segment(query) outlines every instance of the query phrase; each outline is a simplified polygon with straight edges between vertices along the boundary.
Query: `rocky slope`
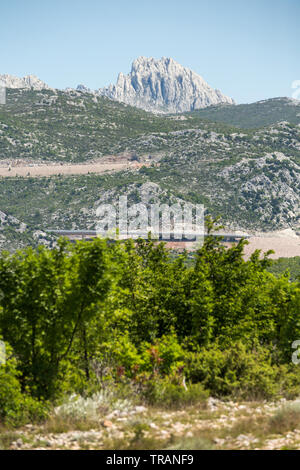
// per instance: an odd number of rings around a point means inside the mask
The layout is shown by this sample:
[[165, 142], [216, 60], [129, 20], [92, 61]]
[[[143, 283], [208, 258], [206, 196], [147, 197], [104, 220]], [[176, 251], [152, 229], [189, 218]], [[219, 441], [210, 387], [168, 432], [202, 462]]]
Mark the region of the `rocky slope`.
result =
[[[157, 115], [82, 91], [43, 90], [39, 91], [10, 89], [7, 93], [7, 104], [1, 107], [0, 122], [0, 166], [19, 168], [22, 161], [32, 165], [41, 162], [49, 164], [79, 162], [93, 164], [109, 154], [115, 161], [125, 159], [140, 162], [141, 168], [131, 168], [116, 174], [64, 176], [45, 178], [0, 178], [1, 210], [25, 223], [32, 232], [49, 229], [93, 229], [95, 222], [95, 208], [100, 199], [111, 202], [120, 194], [127, 194], [132, 203], [143, 201], [145, 189], [155, 187], [160, 202], [171, 202], [173, 198], [202, 204], [214, 215], [222, 215], [223, 222], [234, 229], [268, 231], [290, 228], [300, 231], [300, 124], [298, 106], [287, 105], [286, 99], [276, 100], [276, 121], [286, 117], [290, 122], [282, 121], [270, 125], [273, 121], [274, 100], [269, 100], [261, 109], [261, 104], [244, 106], [239, 112], [245, 123], [252, 121], [253, 113], [259, 110], [260, 120], [268, 125], [257, 129], [239, 129], [203, 119], [197, 112], [175, 115]], [[18, 245], [27, 243], [27, 232], [21, 233], [11, 226], [1, 232], [2, 243], [0, 249]], [[225, 106], [234, 110], [237, 106]]]
[[34, 75], [29, 75], [21, 78], [6, 74], [0, 74], [0, 86], [12, 89], [35, 89], [33, 90], [51, 89], [49, 86]]
[[208, 85], [201, 76], [177, 63], [171, 58], [162, 58], [158, 60], [151, 58], [140, 57], [133, 62], [130, 74], [126, 75], [120, 73], [116, 84], [99, 90], [99, 94], [124, 103], [141, 108], [147, 111], [166, 113], [177, 113], [194, 110], [221, 103], [234, 104], [234, 100], [222, 94], [219, 90], [215, 90]]
[[12, 215], [4, 213], [0, 209], [0, 250], [6, 250], [13, 251], [19, 248], [24, 248], [29, 245], [35, 246], [40, 245], [51, 246], [55, 242], [54, 237], [39, 230], [32, 229]]
[[115, 405], [99, 405], [99, 397], [83, 399], [73, 396], [73, 402], [69, 400], [61, 406], [56, 408], [47, 422], [40, 424], [30, 424], [14, 430], [0, 428], [0, 450], [90, 450], [115, 449], [131, 451], [140, 449], [187, 450], [300, 450], [300, 431], [298, 422], [299, 410], [299, 400], [283, 400], [270, 402], [254, 401], [249, 402], [222, 400], [210, 397], [205, 404], [200, 402], [185, 409], [166, 409], [163, 405], [158, 408], [133, 405], [129, 400], [118, 400]]

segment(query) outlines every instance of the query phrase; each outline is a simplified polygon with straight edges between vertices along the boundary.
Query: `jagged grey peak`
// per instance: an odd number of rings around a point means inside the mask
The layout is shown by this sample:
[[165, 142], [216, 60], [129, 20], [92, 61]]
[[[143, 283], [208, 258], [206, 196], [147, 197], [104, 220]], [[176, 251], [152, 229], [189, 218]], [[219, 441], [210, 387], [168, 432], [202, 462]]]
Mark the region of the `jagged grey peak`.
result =
[[99, 94], [124, 103], [141, 108], [147, 111], [165, 113], [174, 113], [190, 111], [222, 103], [235, 104], [234, 100], [222, 94], [221, 91], [211, 88], [202, 77], [189, 69], [182, 66], [171, 58], [162, 58], [158, 60], [153, 58], [139, 57], [133, 62], [131, 72], [128, 76], [120, 72], [116, 85], [111, 85], [98, 91]]
[[0, 86], [2, 86], [8, 88], [12, 88], [16, 89], [21, 88], [29, 89], [33, 88], [34, 90], [51, 89], [49, 86], [34, 75], [29, 75], [22, 78], [16, 77], [11, 75], [5, 74], [1, 75], [0, 73]]
[[93, 91], [84, 85], [83, 84], [79, 84], [76, 89], [76, 91], [79, 91], [85, 93], [94, 93]]

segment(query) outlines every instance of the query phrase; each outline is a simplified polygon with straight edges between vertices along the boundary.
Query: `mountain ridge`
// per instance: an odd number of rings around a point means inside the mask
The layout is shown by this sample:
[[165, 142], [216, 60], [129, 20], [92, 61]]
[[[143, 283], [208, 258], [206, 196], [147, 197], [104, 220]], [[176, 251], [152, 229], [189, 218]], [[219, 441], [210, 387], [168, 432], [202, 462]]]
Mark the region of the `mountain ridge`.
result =
[[52, 90], [52, 88], [44, 82], [34, 75], [28, 75], [21, 78], [8, 74], [0, 74], [0, 86], [12, 89], [29, 89], [40, 90], [45, 89]]
[[220, 90], [215, 90], [208, 85], [202, 77], [191, 70], [184, 67], [171, 58], [162, 57], [161, 59], [147, 58], [140, 55], [132, 64], [131, 71], [127, 76], [120, 72], [116, 84], [106, 87], [98, 89], [98, 94], [151, 112], [162, 113], [178, 113], [190, 111], [221, 103], [235, 104], [234, 100], [222, 94]]
[[[164, 57], [157, 59], [141, 56], [133, 61], [130, 73], [126, 75], [120, 72], [116, 83], [96, 90], [91, 90], [84, 85], [77, 85], [77, 91], [84, 92], [107, 97], [113, 100], [155, 113], [178, 113], [191, 111], [222, 103], [235, 104], [234, 100], [223, 94], [220, 90], [211, 88], [201, 76], [180, 64], [173, 59]], [[28, 75], [22, 78], [3, 73], [0, 77], [0, 85], [8, 88], [31, 89], [39, 91], [43, 89], [54, 89], [34, 75]], [[72, 89], [67, 87], [66, 91]]]
[[289, 97], [276, 97], [251, 103], [241, 104], [237, 104], [233, 106], [222, 104], [216, 106], [212, 106], [186, 114], [186, 119], [190, 116], [208, 120], [215, 122], [221, 122], [225, 124], [239, 128], [252, 129], [272, 125], [281, 121], [286, 121], [292, 124], [300, 124], [300, 101]]

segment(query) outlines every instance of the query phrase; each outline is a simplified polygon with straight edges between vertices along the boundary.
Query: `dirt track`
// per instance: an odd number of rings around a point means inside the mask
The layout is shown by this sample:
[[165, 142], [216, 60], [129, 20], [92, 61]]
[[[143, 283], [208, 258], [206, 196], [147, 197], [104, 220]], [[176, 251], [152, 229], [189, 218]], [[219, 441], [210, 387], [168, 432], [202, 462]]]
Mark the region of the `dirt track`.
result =
[[[255, 237], [253, 236], [248, 239], [249, 244], [245, 246], [244, 251], [244, 259], [249, 259], [251, 255], [256, 249], [261, 250], [261, 258], [268, 250], [273, 250], [275, 253], [269, 256], [272, 259], [277, 259], [282, 257], [286, 258], [300, 256], [300, 237], [263, 237], [265, 236]], [[231, 247], [233, 243], [225, 243], [226, 246]]]
[[[276, 236], [271, 237], [269, 236], [261, 236], [257, 237], [253, 236], [248, 239], [249, 244], [245, 246], [244, 251], [244, 259], [249, 259], [251, 255], [256, 249], [261, 250], [261, 256], [269, 250], [273, 250], [275, 253], [269, 256], [271, 259], [286, 258], [300, 256], [300, 237]], [[186, 249], [189, 251], [194, 251], [196, 245], [192, 242], [193, 243], [185, 242], [168, 242], [167, 244], [168, 248], [181, 250]], [[233, 243], [227, 242], [223, 244], [229, 247], [233, 246]]]
[[276, 252], [269, 257], [275, 259], [282, 257], [286, 258], [291, 257], [300, 256], [300, 237], [251, 237], [249, 240], [249, 244], [245, 248], [245, 258], [248, 259], [253, 252], [257, 249], [263, 250], [261, 252], [266, 252], [269, 250], [273, 250]]
[[46, 177], [56, 175], [73, 175], [94, 173], [101, 174], [106, 172], [119, 171], [130, 169], [138, 168], [146, 164], [127, 162], [117, 163], [109, 162], [105, 163], [95, 162], [96, 163], [82, 164], [59, 164], [21, 165], [9, 167], [0, 166], [0, 177]]

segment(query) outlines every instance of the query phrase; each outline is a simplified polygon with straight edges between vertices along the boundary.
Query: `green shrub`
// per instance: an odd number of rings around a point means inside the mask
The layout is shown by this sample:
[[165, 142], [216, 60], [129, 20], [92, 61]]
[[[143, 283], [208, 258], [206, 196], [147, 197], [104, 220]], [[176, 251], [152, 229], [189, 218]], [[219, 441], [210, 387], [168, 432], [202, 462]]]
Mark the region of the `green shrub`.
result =
[[[262, 260], [256, 251], [246, 263], [243, 258], [244, 240], [227, 250], [215, 237], [205, 237], [204, 244], [197, 252], [192, 266], [185, 266], [186, 256], [171, 257], [164, 245], [142, 240], [111, 243], [101, 240], [72, 244], [62, 239], [54, 249], [41, 248], [37, 250], [29, 249], [12, 254], [4, 253], [0, 256], [0, 334], [12, 347], [18, 359], [18, 364], [10, 353], [8, 362], [1, 369], [0, 382], [1, 420], [27, 419], [26, 416], [42, 414], [44, 407], [30, 397], [55, 401], [66, 395], [77, 394], [86, 398], [96, 393], [110, 382], [122, 387], [127, 386], [153, 404], [163, 403], [167, 406], [180, 406], [203, 398], [207, 389], [212, 395], [254, 399], [280, 396], [295, 397], [300, 391], [300, 372], [291, 362], [291, 342], [300, 336], [300, 283], [291, 283], [286, 277], [278, 278], [266, 271], [269, 263], [266, 255]], [[209, 233], [214, 225], [212, 220], [208, 225]], [[184, 385], [184, 374], [187, 381], [187, 391]]]
[[20, 381], [19, 382], [20, 373], [17, 369], [17, 362], [15, 358], [12, 354], [12, 348], [6, 343], [6, 348], [7, 360], [5, 364], [0, 365], [0, 421], [3, 423], [15, 426], [21, 425], [27, 422], [40, 421], [46, 417], [48, 409], [46, 403], [39, 402], [26, 393], [22, 393]]
[[201, 383], [205, 388], [210, 390], [211, 394], [217, 396], [231, 396], [237, 398], [250, 399], [271, 398], [277, 395], [282, 395], [288, 394], [288, 389], [292, 395], [299, 393], [300, 387], [300, 375], [285, 367], [272, 364], [272, 360], [270, 351], [257, 345], [252, 351], [248, 351], [246, 346], [241, 342], [233, 343], [229, 349], [222, 349], [217, 345], [208, 349], [204, 349], [196, 353], [190, 353], [187, 362], [187, 373], [190, 380], [195, 383]]
[[174, 384], [170, 383], [165, 383], [162, 387], [158, 387], [158, 404], [161, 400], [167, 408], [175, 408], [187, 406], [200, 402], [204, 403], [208, 396], [208, 392], [204, 390], [203, 386], [200, 384], [189, 384], [186, 389], [181, 385]]
[[185, 354], [183, 347], [179, 343], [175, 332], [168, 335], [164, 335], [155, 342], [155, 344], [143, 343], [141, 347], [142, 352], [141, 355], [142, 357], [141, 370], [148, 371], [156, 371], [163, 375], [167, 375], [177, 370], [184, 365], [183, 361]]
[[192, 384], [184, 385], [182, 377], [174, 375], [160, 379], [156, 377], [146, 380], [144, 386], [142, 389], [142, 395], [149, 405], [157, 405], [168, 408], [179, 408], [191, 405], [197, 403], [201, 403], [204, 405], [209, 394], [203, 387], [201, 384]]

